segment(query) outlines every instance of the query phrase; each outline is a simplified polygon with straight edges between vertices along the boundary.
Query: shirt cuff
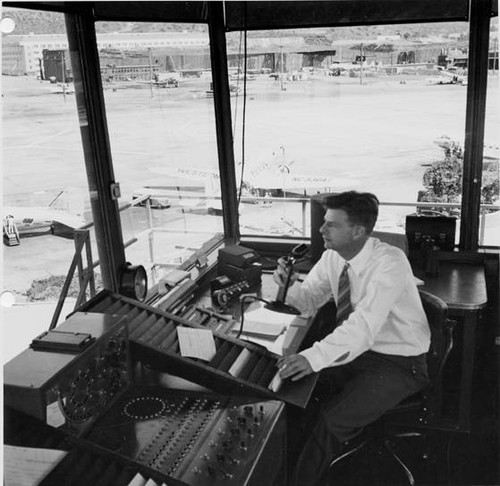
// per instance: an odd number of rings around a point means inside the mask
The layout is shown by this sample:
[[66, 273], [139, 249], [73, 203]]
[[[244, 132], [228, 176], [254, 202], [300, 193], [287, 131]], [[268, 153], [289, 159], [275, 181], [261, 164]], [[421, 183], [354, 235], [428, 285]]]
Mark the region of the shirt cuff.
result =
[[315, 349], [316, 343], [312, 347], [302, 351], [299, 354], [305, 357], [308, 361], [312, 368], [314, 372], [317, 372], [323, 369], [323, 368], [337, 366], [343, 364], [347, 362], [352, 360], [348, 359], [351, 353], [350, 351], [343, 350], [339, 350], [338, 355], [334, 356], [326, 362], [321, 356], [319, 350]]
[[309, 348], [305, 350], [300, 352], [299, 354], [305, 357], [308, 361], [312, 368], [314, 372], [317, 372], [324, 368], [325, 366], [322, 362], [318, 355], [313, 348]]

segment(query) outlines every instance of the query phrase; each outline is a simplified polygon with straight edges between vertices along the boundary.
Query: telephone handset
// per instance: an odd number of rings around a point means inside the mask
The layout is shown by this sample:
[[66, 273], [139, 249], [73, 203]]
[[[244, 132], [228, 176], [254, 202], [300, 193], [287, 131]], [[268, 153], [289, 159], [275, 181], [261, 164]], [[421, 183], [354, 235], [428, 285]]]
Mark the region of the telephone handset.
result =
[[283, 313], [299, 315], [301, 311], [290, 305], [285, 303], [285, 301], [293, 272], [293, 268], [296, 261], [304, 257], [309, 252], [309, 247], [304, 244], [300, 244], [293, 248], [289, 255], [287, 257], [285, 266], [287, 274], [286, 277], [285, 284], [278, 289], [275, 301], [268, 303], [265, 307], [270, 310]]

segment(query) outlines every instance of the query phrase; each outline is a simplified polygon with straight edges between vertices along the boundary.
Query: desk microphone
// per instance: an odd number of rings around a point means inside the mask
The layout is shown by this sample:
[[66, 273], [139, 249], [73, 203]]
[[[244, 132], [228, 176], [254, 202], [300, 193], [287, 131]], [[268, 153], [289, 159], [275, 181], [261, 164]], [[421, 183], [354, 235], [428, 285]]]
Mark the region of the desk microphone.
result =
[[304, 244], [300, 244], [293, 248], [287, 258], [285, 267], [287, 274], [285, 284], [279, 287], [276, 298], [275, 300], [268, 303], [263, 307], [269, 310], [285, 314], [300, 315], [301, 313], [297, 308], [285, 302], [292, 275], [295, 262], [306, 255], [309, 250], [308, 246]]

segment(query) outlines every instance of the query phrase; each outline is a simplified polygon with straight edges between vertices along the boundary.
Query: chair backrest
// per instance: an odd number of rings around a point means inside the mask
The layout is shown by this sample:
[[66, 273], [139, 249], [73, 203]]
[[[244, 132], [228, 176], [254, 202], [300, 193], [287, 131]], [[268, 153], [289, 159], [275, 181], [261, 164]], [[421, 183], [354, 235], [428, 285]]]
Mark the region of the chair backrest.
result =
[[431, 333], [431, 341], [429, 350], [427, 354], [427, 364], [430, 381], [430, 386], [426, 393], [426, 406], [428, 415], [433, 416], [439, 415], [442, 411], [443, 375], [443, 370], [448, 357], [453, 346], [453, 334], [454, 322], [448, 316], [448, 306], [442, 299], [424, 290], [419, 289], [422, 304], [428, 320]]
[[399, 248], [408, 256], [409, 248], [407, 236], [404, 234], [387, 232], [379, 231], [373, 231], [371, 235], [372, 236], [379, 239], [383, 242], [390, 244]]

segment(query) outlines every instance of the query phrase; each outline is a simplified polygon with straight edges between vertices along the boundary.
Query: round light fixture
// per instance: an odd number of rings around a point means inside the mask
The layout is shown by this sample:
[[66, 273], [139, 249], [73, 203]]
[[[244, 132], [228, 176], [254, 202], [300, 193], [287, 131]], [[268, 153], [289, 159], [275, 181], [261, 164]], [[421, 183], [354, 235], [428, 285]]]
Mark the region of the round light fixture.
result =
[[133, 265], [127, 262], [120, 279], [120, 293], [125, 296], [130, 297], [139, 301], [144, 301], [147, 295], [147, 273], [145, 269], [142, 265]]
[[8, 17], [5, 17], [1, 19], [1, 32], [5, 34], [8, 34], [13, 32], [16, 26], [15, 22], [12, 18]]

